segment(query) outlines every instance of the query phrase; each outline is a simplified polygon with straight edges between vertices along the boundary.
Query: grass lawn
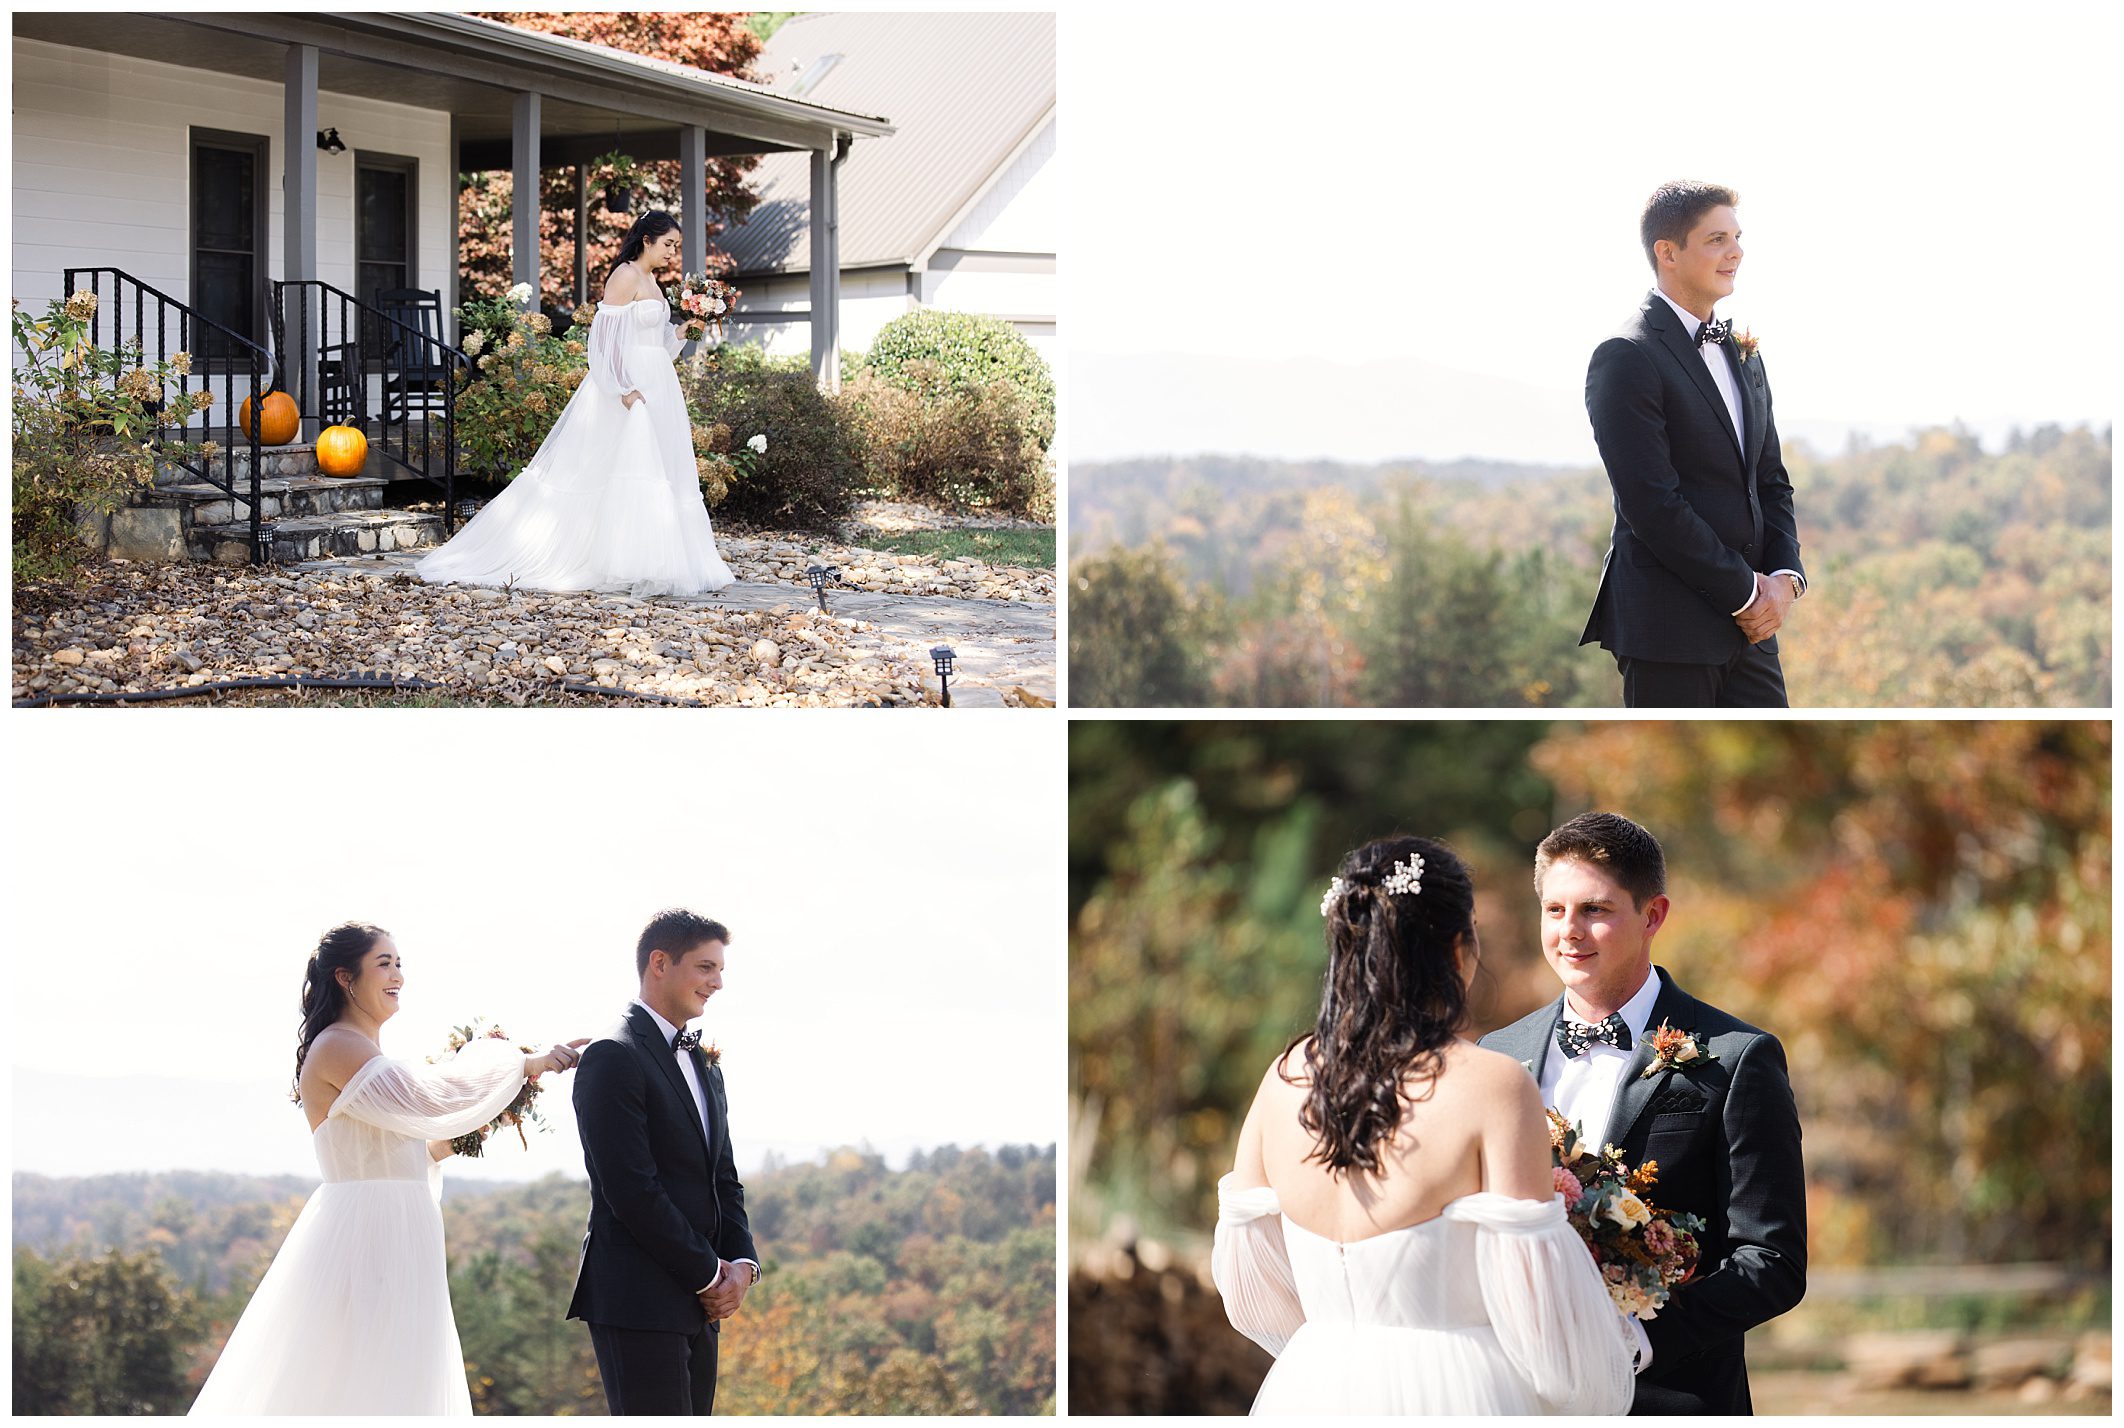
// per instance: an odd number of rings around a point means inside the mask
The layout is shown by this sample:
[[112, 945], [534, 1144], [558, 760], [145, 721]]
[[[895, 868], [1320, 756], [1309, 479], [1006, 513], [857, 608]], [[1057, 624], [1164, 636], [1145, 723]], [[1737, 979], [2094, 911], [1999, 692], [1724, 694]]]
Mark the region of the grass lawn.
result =
[[996, 564], [1053, 570], [1056, 558], [1056, 535], [1053, 526], [1034, 529], [997, 529], [965, 528], [885, 534], [865, 532], [860, 541], [867, 548], [939, 559], [977, 559]]

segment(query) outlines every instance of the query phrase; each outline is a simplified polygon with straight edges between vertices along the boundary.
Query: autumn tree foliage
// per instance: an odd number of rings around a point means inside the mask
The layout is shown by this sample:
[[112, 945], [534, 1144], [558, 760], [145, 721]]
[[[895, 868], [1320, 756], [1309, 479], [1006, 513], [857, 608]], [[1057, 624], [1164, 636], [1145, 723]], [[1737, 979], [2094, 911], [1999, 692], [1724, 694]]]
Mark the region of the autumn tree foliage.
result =
[[1688, 991], [1781, 1038], [1804, 1125], [1811, 1255], [1818, 1265], [2048, 1261], [2102, 1271], [2110, 1242], [2111, 729], [2107, 721], [1894, 721], [1886, 722], [1089, 722], [1071, 728], [1071, 1135], [1083, 1168], [1070, 1193], [1073, 1248], [1130, 1233], [1205, 1242], [1241, 1118], [1269, 1059], [1315, 1015], [1322, 961], [1317, 895], [1342, 851], [1392, 829], [1444, 837], [1473, 867], [1485, 957], [1475, 990], [1475, 1034], [1508, 1023], [1558, 994], [1539, 949], [1532, 851], [1547, 829], [1587, 808], [1615, 809], [1651, 827], [1666, 848], [1673, 907], [1653, 954]]
[[[748, 80], [763, 42], [740, 14], [706, 12], [490, 12], [481, 17]], [[465, 297], [500, 295], [512, 284], [513, 174], [502, 170], [459, 175], [460, 290]], [[584, 177], [590, 200], [586, 243], [593, 300], [633, 218], [653, 207], [676, 212], [682, 192], [679, 162], [674, 159], [643, 162], [629, 213], [607, 213], [600, 198], [615, 175], [612, 165], [588, 165]], [[574, 169], [542, 169], [540, 198], [541, 306], [565, 312], [577, 305], [573, 285], [576, 247]], [[712, 157], [706, 165], [708, 272], [727, 273], [731, 261], [711, 241], [758, 203], [744, 181], [758, 161], [752, 157]]]

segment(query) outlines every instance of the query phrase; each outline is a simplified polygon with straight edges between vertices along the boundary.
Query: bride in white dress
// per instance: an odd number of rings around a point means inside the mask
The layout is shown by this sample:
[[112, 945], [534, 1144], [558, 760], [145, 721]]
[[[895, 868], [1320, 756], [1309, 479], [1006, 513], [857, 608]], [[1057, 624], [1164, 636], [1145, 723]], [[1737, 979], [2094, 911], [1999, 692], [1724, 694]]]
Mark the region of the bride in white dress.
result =
[[507, 1107], [526, 1078], [575, 1066], [581, 1040], [529, 1057], [507, 1041], [480, 1039], [442, 1064], [387, 1059], [377, 1043], [382, 1023], [396, 1012], [404, 974], [397, 948], [380, 928], [351, 922], [326, 933], [306, 971], [295, 1097], [307, 1112], [324, 1183], [311, 1195], [237, 1323], [190, 1412], [199, 1415], [317, 1414], [471, 1415], [472, 1405], [450, 1303], [440, 1206], [441, 1166], [451, 1139], [482, 1127]]
[[516, 586], [544, 591], [627, 590], [637, 595], [696, 594], [721, 589], [736, 579], [717, 551], [712, 524], [700, 489], [689, 416], [673, 361], [688, 338], [701, 336], [700, 323], [676, 330], [654, 273], [679, 264], [681, 239], [676, 219], [654, 210], [637, 219], [608, 278], [588, 336], [588, 374], [527, 466], [446, 544], [421, 559], [414, 568], [426, 582]]
[[1553, 1187], [1548, 1135], [1536, 1084], [1519, 1062], [1465, 1040], [1466, 988], [1479, 960], [1470, 878], [1458, 857], [1438, 843], [1408, 837], [1375, 841], [1346, 856], [1323, 904], [1330, 963], [1316, 1028], [1269, 1067], [1242, 1129], [1235, 1169], [1221, 1181], [1212, 1271], [1232, 1325], [1278, 1358], [1253, 1404], [1256, 1414], [1618, 1414], [1632, 1404], [1632, 1349], [1644, 1347], [1640, 1327], [1619, 1315]]

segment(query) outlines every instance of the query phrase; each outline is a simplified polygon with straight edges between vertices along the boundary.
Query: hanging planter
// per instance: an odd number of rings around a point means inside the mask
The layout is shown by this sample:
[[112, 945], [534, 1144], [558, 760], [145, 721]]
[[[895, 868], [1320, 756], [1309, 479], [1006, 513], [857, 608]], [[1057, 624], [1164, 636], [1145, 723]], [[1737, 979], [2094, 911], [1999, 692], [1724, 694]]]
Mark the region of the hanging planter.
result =
[[644, 186], [645, 168], [639, 161], [616, 149], [590, 161], [593, 169], [608, 170], [605, 182], [604, 209], [612, 214], [630, 213], [635, 193]]

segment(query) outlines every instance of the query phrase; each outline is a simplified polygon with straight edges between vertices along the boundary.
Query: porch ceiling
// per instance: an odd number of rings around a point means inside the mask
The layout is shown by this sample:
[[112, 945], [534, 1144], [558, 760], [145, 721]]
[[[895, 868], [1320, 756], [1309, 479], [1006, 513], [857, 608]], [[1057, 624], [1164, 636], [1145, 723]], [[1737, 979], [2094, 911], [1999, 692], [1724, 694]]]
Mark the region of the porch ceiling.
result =
[[[743, 112], [724, 112], [716, 97], [674, 93], [654, 76], [604, 79], [554, 56], [551, 69], [497, 53], [474, 36], [408, 35], [392, 22], [419, 23], [414, 16], [193, 12], [182, 15], [17, 11], [11, 19], [17, 36], [279, 84], [289, 43], [316, 45], [320, 90], [452, 113], [468, 168], [508, 167], [514, 93], [527, 89], [541, 93], [541, 134], [547, 162], [570, 162], [611, 149], [616, 134], [637, 158], [676, 157], [679, 125], [704, 125], [711, 154], [746, 154], [810, 148], [839, 125], [833, 111], [804, 112], [792, 101], [741, 94]], [[856, 132], [890, 131], [891, 125], [848, 115]]]

